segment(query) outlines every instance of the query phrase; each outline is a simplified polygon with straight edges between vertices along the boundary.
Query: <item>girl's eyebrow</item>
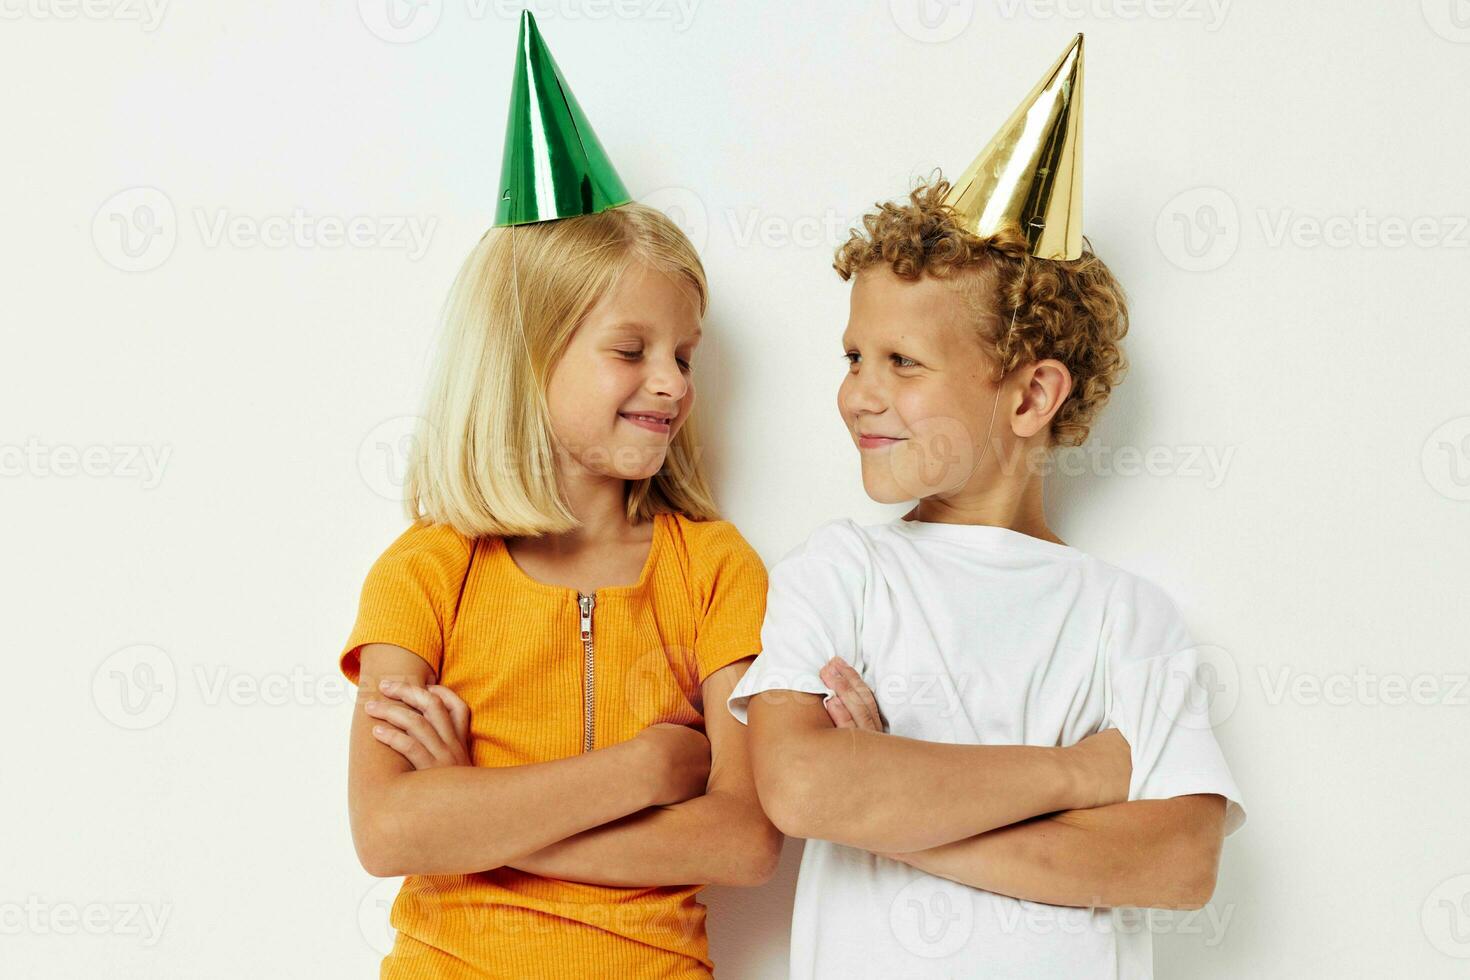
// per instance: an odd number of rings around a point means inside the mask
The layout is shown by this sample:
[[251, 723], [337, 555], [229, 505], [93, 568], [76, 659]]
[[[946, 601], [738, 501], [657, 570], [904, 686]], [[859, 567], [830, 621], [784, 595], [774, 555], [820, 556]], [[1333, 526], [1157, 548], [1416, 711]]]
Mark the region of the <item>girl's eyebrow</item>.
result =
[[[626, 330], [645, 331], [649, 330], [649, 324], [642, 321], [627, 320], [617, 322], [609, 326], [609, 331], [619, 331]], [[698, 327], [684, 339], [696, 341], [702, 339], [703, 333], [702, 328]]]

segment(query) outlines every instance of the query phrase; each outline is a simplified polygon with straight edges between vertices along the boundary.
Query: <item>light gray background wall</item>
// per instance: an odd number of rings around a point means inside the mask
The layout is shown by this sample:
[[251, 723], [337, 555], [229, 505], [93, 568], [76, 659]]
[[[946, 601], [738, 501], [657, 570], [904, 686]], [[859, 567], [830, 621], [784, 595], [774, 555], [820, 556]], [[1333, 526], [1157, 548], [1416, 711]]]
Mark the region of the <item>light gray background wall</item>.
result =
[[[849, 219], [936, 165], [957, 173], [1076, 30], [1087, 32], [1086, 230], [1133, 295], [1132, 373], [1094, 431], [1095, 450], [1049, 489], [1053, 524], [1068, 542], [1161, 582], [1215, 654], [1218, 733], [1250, 804], [1251, 822], [1227, 844], [1218, 891], [1206, 914], [1157, 919], [1160, 977], [1461, 976], [1470, 964], [1470, 710], [1464, 604], [1470, 589], [1470, 289], [1465, 160], [1470, 151], [1470, 3], [953, 0], [781, 3], [650, 0], [539, 0], [541, 27], [634, 194], [679, 216], [703, 250], [715, 291], [698, 378], [708, 454], [725, 511], [771, 563], [833, 515], [878, 521], [899, 512], [868, 503], [834, 403], [847, 292], [828, 266]], [[368, 564], [404, 526], [394, 499], [405, 417], [418, 408], [440, 298], [494, 208], [517, 4], [426, 0], [388, 15], [384, 0], [143, 5], [141, 0], [0, 0], [3, 352], [0, 362], [5, 706], [0, 752], [0, 973], [33, 977], [374, 977], [396, 881], [375, 882], [356, 865], [344, 815], [348, 693], [334, 668]], [[779, 977], [799, 844], [791, 843], [777, 880], [759, 891], [708, 890], [714, 949], [724, 977]]]

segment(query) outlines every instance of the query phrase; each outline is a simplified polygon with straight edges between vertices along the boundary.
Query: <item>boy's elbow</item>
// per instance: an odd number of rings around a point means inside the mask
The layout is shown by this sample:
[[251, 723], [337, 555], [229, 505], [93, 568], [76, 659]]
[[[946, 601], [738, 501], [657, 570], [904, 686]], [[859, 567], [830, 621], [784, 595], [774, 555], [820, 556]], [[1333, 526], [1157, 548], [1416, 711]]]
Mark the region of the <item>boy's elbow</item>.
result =
[[782, 835], [800, 838], [818, 837], [821, 833], [817, 802], [821, 797], [822, 789], [819, 770], [807, 752], [798, 748], [786, 748], [778, 752], [756, 771], [757, 790], [762, 807], [774, 828]]
[[1168, 904], [1160, 907], [1194, 910], [1202, 909], [1212, 898], [1216, 888], [1223, 841], [1223, 834], [1218, 820], [1203, 820], [1180, 835], [1171, 861], [1165, 866], [1174, 868]]

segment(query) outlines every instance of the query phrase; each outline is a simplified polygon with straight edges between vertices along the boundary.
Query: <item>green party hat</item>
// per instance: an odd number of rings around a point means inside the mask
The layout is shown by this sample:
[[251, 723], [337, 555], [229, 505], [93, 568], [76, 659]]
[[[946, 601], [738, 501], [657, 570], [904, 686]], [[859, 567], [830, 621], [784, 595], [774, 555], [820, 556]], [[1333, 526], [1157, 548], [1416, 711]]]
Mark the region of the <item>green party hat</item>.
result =
[[516, 225], [597, 213], [632, 200], [546, 45], [529, 9], [521, 16], [495, 226]]

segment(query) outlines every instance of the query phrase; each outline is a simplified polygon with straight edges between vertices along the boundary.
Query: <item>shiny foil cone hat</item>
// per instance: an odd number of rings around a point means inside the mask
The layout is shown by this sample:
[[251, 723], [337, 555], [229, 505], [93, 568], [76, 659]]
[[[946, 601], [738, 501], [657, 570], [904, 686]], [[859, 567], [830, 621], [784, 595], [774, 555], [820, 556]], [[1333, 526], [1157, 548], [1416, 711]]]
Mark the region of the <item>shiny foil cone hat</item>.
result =
[[945, 200], [968, 231], [985, 238], [1006, 225], [1019, 226], [1029, 240], [1031, 253], [1039, 258], [1072, 260], [1081, 256], [1083, 57], [1083, 35], [1079, 33], [972, 163], [954, 183]]
[[632, 200], [542, 38], [533, 16], [528, 9], [521, 14], [495, 226], [516, 225], [597, 213]]

